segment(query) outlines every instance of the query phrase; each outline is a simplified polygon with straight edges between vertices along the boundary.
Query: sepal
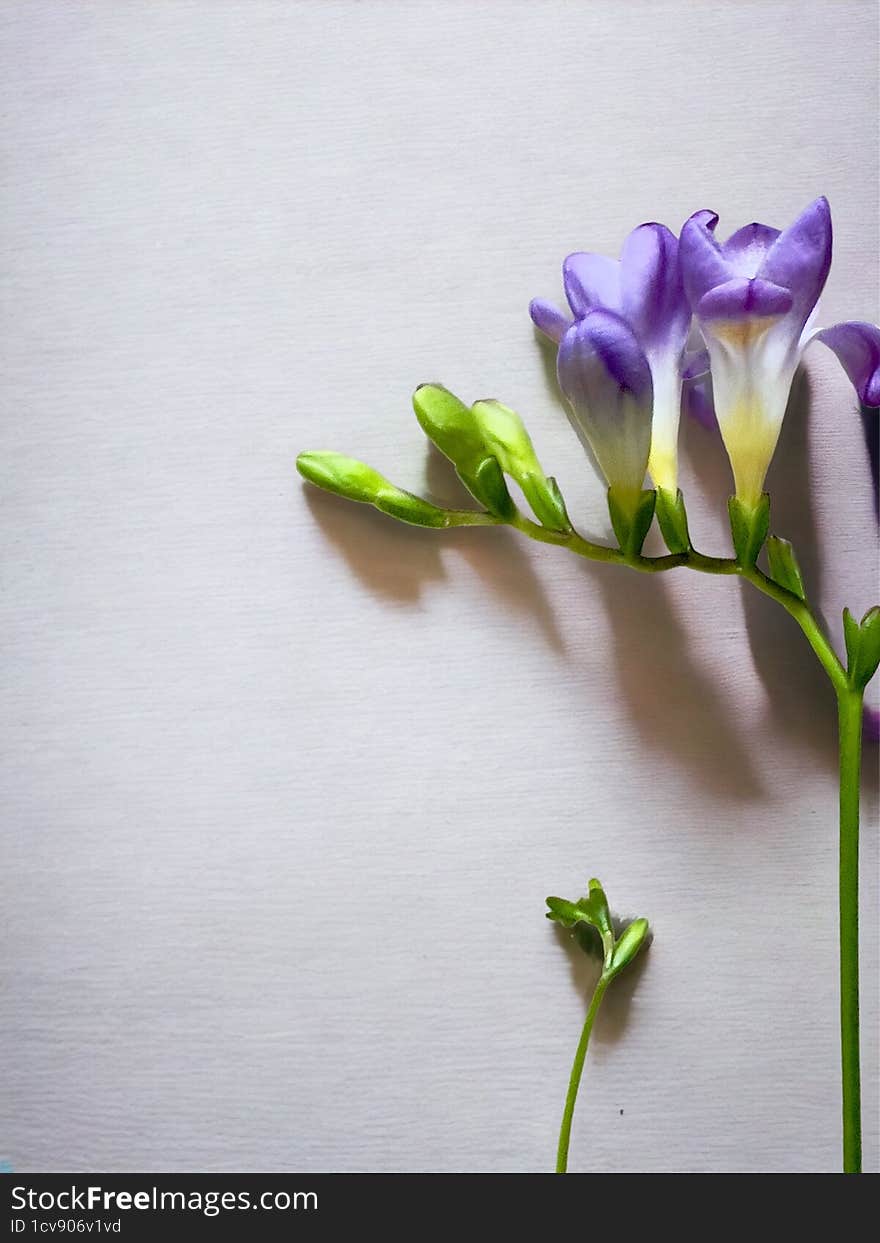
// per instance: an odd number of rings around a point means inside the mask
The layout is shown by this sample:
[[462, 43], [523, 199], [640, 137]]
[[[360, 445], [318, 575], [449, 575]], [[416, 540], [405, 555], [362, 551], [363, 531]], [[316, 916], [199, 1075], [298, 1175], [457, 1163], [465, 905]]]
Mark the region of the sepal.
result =
[[688, 552], [691, 546], [686, 511], [682, 492], [679, 488], [674, 495], [669, 489], [658, 488], [656, 495], [656, 514], [662, 535], [669, 551], [674, 554]]
[[733, 544], [739, 562], [745, 569], [754, 566], [769, 531], [770, 499], [768, 493], [763, 493], [759, 501], [753, 506], [748, 505], [735, 496], [729, 498], [728, 506]]
[[800, 599], [805, 600], [806, 596], [801, 572], [791, 542], [771, 534], [767, 541], [766, 547], [771, 579]]
[[456, 472], [460, 480], [472, 495], [486, 507], [489, 512], [505, 521], [509, 521], [516, 514], [516, 506], [509, 493], [502, 469], [494, 457], [485, 457], [472, 471], [460, 466]]
[[637, 557], [640, 553], [653, 519], [656, 502], [656, 493], [652, 490], [645, 490], [635, 494], [623, 493], [610, 486], [607, 496], [609, 512], [613, 529], [621, 550], [628, 557]]
[[861, 622], [857, 622], [847, 608], [843, 610], [844, 634], [848, 660], [848, 676], [850, 684], [855, 689], [862, 691], [871, 680], [880, 664], [880, 606], [873, 606], [864, 615]]

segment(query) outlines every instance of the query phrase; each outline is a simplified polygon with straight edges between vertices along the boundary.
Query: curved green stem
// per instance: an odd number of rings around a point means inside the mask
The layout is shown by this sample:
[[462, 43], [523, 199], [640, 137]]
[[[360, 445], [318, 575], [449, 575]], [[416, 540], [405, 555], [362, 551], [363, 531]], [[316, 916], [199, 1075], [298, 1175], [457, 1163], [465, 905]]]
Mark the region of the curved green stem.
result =
[[[641, 572], [661, 572], [680, 567], [717, 575], [737, 575], [783, 607], [798, 624], [837, 693], [839, 711], [840, 851], [839, 874], [841, 1055], [844, 1173], [861, 1172], [858, 920], [858, 852], [860, 776], [863, 692], [852, 688], [845, 668], [807, 602], [775, 582], [755, 565], [743, 564], [736, 559], [708, 557], [694, 550], [660, 557], [626, 556], [622, 551], [594, 544], [575, 533], [549, 532], [522, 517], [513, 524], [534, 539], [565, 546], [581, 557], [629, 566]], [[570, 1125], [592, 1024], [605, 989], [601, 979], [589, 1010], [573, 1068], [560, 1139], [557, 1173], [566, 1169]]]
[[603, 973], [598, 980], [592, 997], [574, 1059], [571, 1072], [560, 1131], [557, 1154], [556, 1173], [566, 1173], [572, 1121], [578, 1092], [593, 1025], [607, 987], [611, 979]]
[[863, 692], [849, 688], [838, 695], [839, 723], [840, 797], [839, 895], [840, 899], [840, 1001], [843, 1143], [844, 1173], [861, 1173], [861, 1120], [860, 1097], [858, 906], [859, 882], [859, 809]]
[[709, 557], [692, 548], [687, 552], [663, 555], [658, 557], [628, 556], [620, 550], [588, 541], [574, 531], [560, 532], [546, 529], [518, 514], [510, 524], [534, 540], [563, 547], [586, 559], [621, 565], [646, 573], [664, 572], [681, 567], [708, 574], [741, 577], [786, 609], [802, 630], [838, 694], [848, 687], [846, 671], [807, 603], [775, 582], [755, 566], [746, 566], [732, 558]]

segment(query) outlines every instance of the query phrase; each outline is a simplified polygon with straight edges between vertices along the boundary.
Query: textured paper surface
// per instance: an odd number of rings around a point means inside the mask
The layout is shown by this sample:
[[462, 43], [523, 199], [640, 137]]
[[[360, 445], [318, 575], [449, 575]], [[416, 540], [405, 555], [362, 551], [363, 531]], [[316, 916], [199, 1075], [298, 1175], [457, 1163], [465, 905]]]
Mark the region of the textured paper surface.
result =
[[[832, 201], [837, 251], [821, 317], [878, 318], [877, 7], [872, 3], [93, 3], [2, 5], [4, 152], [2, 263], [4, 778], [1, 1157], [17, 1170], [533, 1170], [549, 1168], [588, 978], [542, 918], [545, 894], [573, 895], [596, 873], [621, 912], [651, 917], [656, 941], [637, 972], [614, 987], [597, 1027], [571, 1144], [573, 1169], [833, 1171], [839, 1161], [834, 700], [797, 629], [775, 606], [727, 581], [675, 574], [649, 581], [490, 531], [430, 535], [304, 489], [292, 470], [299, 449], [332, 447], [367, 459], [400, 483], [447, 500], [457, 493], [408, 410], [414, 384], [438, 378], [467, 397], [497, 395], [522, 412], [583, 531], [604, 534], [603, 493], [567, 424], [525, 310], [530, 296], [560, 294], [559, 262], [572, 249], [616, 250], [632, 225], [715, 207], [727, 232], [754, 218], [782, 225], [821, 192]], [[854, 395], [832, 355], [815, 346], [771, 474], [778, 531], [793, 539], [837, 640], [843, 603], [858, 613], [877, 598], [875, 518]], [[867, 753], [863, 871], [865, 1164], [878, 1168], [876, 751]], [[686, 428], [683, 478], [700, 546], [722, 553], [728, 468], [712, 436]]]

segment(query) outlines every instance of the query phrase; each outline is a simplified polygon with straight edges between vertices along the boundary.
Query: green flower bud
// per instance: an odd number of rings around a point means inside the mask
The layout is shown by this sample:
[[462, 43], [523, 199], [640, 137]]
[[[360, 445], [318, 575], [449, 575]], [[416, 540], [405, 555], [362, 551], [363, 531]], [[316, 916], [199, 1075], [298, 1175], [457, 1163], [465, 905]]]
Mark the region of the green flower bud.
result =
[[410, 493], [397, 488], [372, 468], [361, 462], [333, 452], [313, 452], [300, 453], [296, 463], [298, 472], [310, 482], [322, 489], [356, 502], [372, 504], [381, 511], [401, 521], [422, 527], [443, 528], [450, 524], [449, 513]]
[[469, 473], [474, 473], [482, 460], [489, 456], [480, 428], [471, 410], [453, 394], [442, 386], [424, 383], [413, 394], [413, 407], [420, 425], [427, 436], [454, 464]]
[[615, 944], [611, 957], [608, 973], [610, 977], [616, 976], [632, 961], [645, 944], [649, 933], [649, 924], [645, 918], [638, 918], [626, 927]]
[[312, 451], [299, 454], [296, 463], [297, 471], [310, 482], [322, 489], [358, 502], [374, 503], [377, 495], [384, 489], [390, 486], [387, 480], [372, 468], [361, 462], [335, 452]]
[[535, 453], [531, 439], [519, 415], [493, 398], [475, 402], [472, 410], [487, 448], [495, 457], [503, 470], [517, 481], [535, 515], [544, 526], [556, 530], [569, 530], [571, 525], [556, 482], [545, 476]]

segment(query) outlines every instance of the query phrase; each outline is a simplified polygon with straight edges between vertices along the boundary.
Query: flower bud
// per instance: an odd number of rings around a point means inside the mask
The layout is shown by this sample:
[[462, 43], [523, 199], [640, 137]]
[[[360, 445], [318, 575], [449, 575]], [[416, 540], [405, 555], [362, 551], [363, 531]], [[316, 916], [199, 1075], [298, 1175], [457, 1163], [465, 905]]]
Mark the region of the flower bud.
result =
[[645, 944], [649, 934], [649, 924], [645, 918], [638, 918], [626, 927], [615, 944], [607, 974], [612, 977], [620, 973], [635, 957]]
[[544, 526], [556, 530], [569, 530], [570, 524], [557, 484], [546, 477], [536, 456], [531, 439], [519, 415], [511, 409], [494, 399], [475, 402], [472, 410], [486, 447], [499, 463], [501, 469], [517, 481], [535, 515]]
[[372, 504], [381, 511], [401, 521], [422, 527], [441, 528], [449, 525], [450, 517], [449, 513], [410, 493], [397, 488], [372, 468], [361, 462], [333, 452], [304, 452], [297, 459], [297, 470], [305, 479], [324, 490], [357, 502]]

